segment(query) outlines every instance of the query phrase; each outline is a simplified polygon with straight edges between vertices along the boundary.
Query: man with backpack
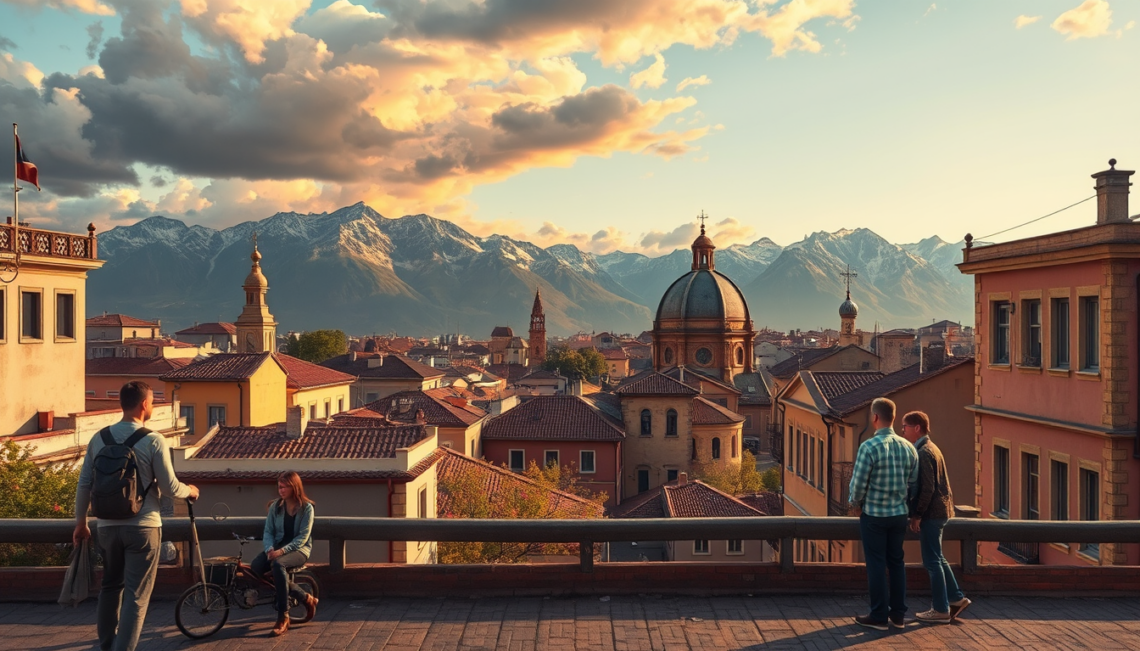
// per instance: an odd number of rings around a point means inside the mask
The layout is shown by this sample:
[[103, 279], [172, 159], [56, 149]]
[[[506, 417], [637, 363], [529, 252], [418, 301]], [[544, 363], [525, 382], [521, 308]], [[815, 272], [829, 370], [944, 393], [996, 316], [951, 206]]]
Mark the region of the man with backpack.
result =
[[99, 519], [98, 540], [103, 560], [103, 575], [97, 610], [97, 632], [101, 651], [133, 651], [138, 643], [156, 576], [161, 546], [160, 497], [197, 499], [199, 492], [197, 487], [180, 483], [175, 476], [164, 436], [146, 429], [144, 425], [153, 413], [153, 393], [145, 382], [129, 382], [121, 388], [120, 397], [123, 416], [121, 421], [96, 433], [90, 440], [80, 473], [76, 499], [76, 525], [73, 537], [76, 544], [91, 535], [87, 522], [88, 508]]

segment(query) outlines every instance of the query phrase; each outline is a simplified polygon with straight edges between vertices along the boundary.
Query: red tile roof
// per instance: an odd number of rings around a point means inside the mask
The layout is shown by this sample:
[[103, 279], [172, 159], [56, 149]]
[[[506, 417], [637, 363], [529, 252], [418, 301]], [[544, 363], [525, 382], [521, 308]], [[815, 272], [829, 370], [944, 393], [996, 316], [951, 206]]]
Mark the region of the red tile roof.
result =
[[514, 337], [513, 331], [510, 327], [504, 326], [498, 326], [493, 329], [491, 337]]
[[511, 495], [511, 488], [526, 490], [547, 490], [550, 496], [551, 512], [545, 517], [561, 519], [575, 519], [598, 518], [602, 516], [604, 509], [602, 505], [567, 492], [545, 489], [525, 476], [480, 460], [476, 460], [449, 449], [440, 449], [445, 452], [437, 468], [437, 478], [439, 489], [437, 496], [437, 514], [439, 518], [460, 517], [452, 512], [454, 506], [451, 495], [445, 490], [448, 484], [468, 472], [478, 473], [484, 493], [490, 497], [490, 505], [493, 517], [511, 517], [506, 511], [510, 504], [500, 503]]
[[[358, 353], [354, 362], [352, 353], [338, 356], [322, 362], [321, 366], [362, 378], [385, 379], [423, 379], [443, 377], [444, 371], [420, 363], [401, 355], [382, 355], [375, 353]], [[381, 358], [383, 363], [369, 367], [369, 359]]]
[[784, 514], [783, 503], [783, 498], [780, 493], [772, 492], [762, 492], [737, 496], [736, 499], [741, 501], [766, 515], [773, 516], [781, 516]]
[[650, 370], [629, 378], [621, 383], [614, 392], [620, 395], [697, 395], [700, 391], [688, 385], [666, 375]]
[[693, 402], [692, 425], [723, 425], [744, 422], [744, 417], [702, 397], [696, 397]]
[[236, 335], [236, 327], [233, 323], [221, 322], [214, 322], [212, 323], [201, 323], [189, 328], [184, 329], [176, 332], [176, 335]]
[[86, 327], [159, 327], [158, 321], [149, 321], [121, 314], [105, 314], [86, 319]]
[[[405, 422], [414, 420], [417, 411], [422, 410], [426, 424], [442, 427], [468, 427], [486, 416], [486, 411], [471, 405], [462, 406], [449, 402], [448, 398], [461, 398], [460, 394], [448, 388], [442, 388], [425, 391], [420, 390], [399, 392], [368, 404], [366, 408], [385, 415], [389, 420]], [[400, 411], [402, 405], [407, 405], [406, 411]]]
[[288, 374], [287, 384], [290, 388], [307, 389], [345, 384], [350, 384], [356, 380], [355, 376], [344, 373], [299, 359], [285, 354], [277, 354], [277, 358]]
[[389, 427], [357, 428], [330, 426], [309, 426], [299, 439], [290, 439], [283, 429], [276, 425], [267, 427], [221, 427], [198, 451], [194, 459], [364, 459], [395, 458], [397, 449], [409, 447], [429, 436], [423, 425]]
[[193, 360], [189, 358], [144, 358], [108, 357], [104, 358], [89, 359], [85, 361], [85, 375], [90, 376], [131, 376], [160, 377], [167, 373], [184, 367], [190, 364]]
[[[393, 480], [398, 481], [409, 481], [418, 477], [437, 463], [446, 455], [443, 448], [434, 451], [407, 471], [399, 470], [297, 470], [303, 481], [368, 482]], [[240, 470], [208, 471], [196, 470], [192, 469], [180, 470], [178, 474], [179, 479], [188, 482], [262, 481], [273, 483], [280, 474], [278, 470]]]
[[578, 396], [556, 395], [552, 396], [537, 396], [486, 422], [483, 428], [482, 437], [487, 440], [534, 440], [591, 441], [622, 441], [625, 437], [624, 426], [621, 421], [613, 418], [602, 411], [592, 402]]
[[628, 359], [628, 356], [623, 348], [602, 348], [600, 351], [603, 357], [608, 360], [624, 360]]
[[211, 381], [242, 380], [250, 378], [265, 363], [273, 357], [271, 353], [219, 353], [197, 361], [165, 375], [161, 378], [165, 381]]
[[884, 373], [878, 371], [870, 372], [842, 372], [812, 372], [812, 376], [826, 399], [831, 400], [838, 396], [848, 393], [886, 377]]
[[718, 387], [728, 393], [735, 394], [741, 393], [736, 387], [723, 382], [718, 378], [713, 377], [704, 371], [694, 369], [690, 367], [674, 366], [660, 370], [660, 372], [667, 376], [680, 381], [700, 391], [702, 390], [702, 383], [708, 383]]
[[122, 340], [122, 345], [141, 347], [155, 347], [192, 348], [197, 347], [193, 344], [179, 341], [171, 338], [160, 337], [158, 338], [127, 338]]
[[698, 480], [691, 480], [682, 486], [676, 481], [665, 484], [625, 502], [614, 510], [612, 518], [657, 518], [754, 517], [763, 516], [767, 514], [738, 499]]
[[974, 357], [948, 359], [944, 365], [935, 370], [919, 373], [919, 363], [885, 376], [875, 382], [864, 385], [852, 391], [828, 400], [832, 410], [842, 417], [865, 407], [878, 397], [887, 397], [900, 390], [931, 379], [966, 364], [973, 364]]
[[740, 405], [771, 405], [771, 396], [769, 384], [759, 371], [754, 373], [739, 374], [734, 377], [734, 384], [741, 393], [739, 400]]
[[487, 367], [487, 371], [493, 375], [503, 379], [512, 384], [526, 375], [530, 372], [529, 367], [519, 364], [492, 364]]

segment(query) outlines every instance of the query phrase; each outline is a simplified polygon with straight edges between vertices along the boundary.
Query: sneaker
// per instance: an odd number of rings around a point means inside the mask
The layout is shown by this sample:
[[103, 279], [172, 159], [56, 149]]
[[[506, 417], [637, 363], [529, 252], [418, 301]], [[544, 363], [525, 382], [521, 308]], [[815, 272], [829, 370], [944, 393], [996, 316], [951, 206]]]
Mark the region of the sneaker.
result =
[[943, 613], [932, 609], [916, 614], [916, 619], [921, 622], [931, 624], [949, 624], [953, 618], [949, 612]]
[[949, 603], [950, 609], [950, 613], [951, 621], [955, 619], [972, 603], [970, 599], [963, 597], [960, 601]]
[[905, 628], [907, 622], [904, 615], [900, 614], [893, 614], [888, 616], [888, 620], [891, 627], [901, 629]]
[[875, 620], [868, 616], [855, 616], [855, 623], [858, 625], [876, 630], [883, 631], [889, 630], [888, 622]]

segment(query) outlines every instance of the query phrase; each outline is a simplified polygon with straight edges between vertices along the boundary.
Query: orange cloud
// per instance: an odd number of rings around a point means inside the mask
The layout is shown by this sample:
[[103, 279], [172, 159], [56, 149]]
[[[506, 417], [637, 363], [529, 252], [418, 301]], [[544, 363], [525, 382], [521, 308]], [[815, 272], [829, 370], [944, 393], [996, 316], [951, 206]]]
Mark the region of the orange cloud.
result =
[[1044, 17], [1039, 15], [1037, 16], [1019, 15], [1014, 22], [1015, 28], [1020, 30], [1022, 28], [1040, 21]]
[[1080, 38], [1093, 38], [1110, 34], [1109, 30], [1112, 20], [1112, 12], [1108, 2], [1104, 0], [1086, 0], [1081, 5], [1062, 14], [1051, 24], [1052, 28], [1062, 34], [1067, 36], [1067, 40], [1074, 40]]
[[704, 86], [712, 83], [710, 79], [706, 75], [702, 75], [696, 78], [690, 77], [686, 78], [677, 85], [676, 90], [677, 92], [681, 92], [691, 86]]
[[107, 5], [97, 0], [4, 0], [7, 2], [14, 4], [32, 7], [38, 7], [45, 6], [56, 9], [71, 10], [76, 10], [83, 13], [105, 16], [111, 16], [115, 14], [114, 9]]

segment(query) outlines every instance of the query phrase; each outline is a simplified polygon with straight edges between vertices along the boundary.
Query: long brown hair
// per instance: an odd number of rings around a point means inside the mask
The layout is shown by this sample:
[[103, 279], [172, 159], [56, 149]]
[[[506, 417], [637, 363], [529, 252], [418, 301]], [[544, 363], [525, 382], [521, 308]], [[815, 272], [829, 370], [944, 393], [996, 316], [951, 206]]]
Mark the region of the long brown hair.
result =
[[[287, 471], [280, 474], [277, 479], [277, 484], [288, 484], [292, 489], [294, 496], [302, 506], [307, 503], [314, 504], [315, 502], [306, 496], [304, 490], [302, 481], [297, 472], [293, 471]], [[283, 500], [279, 498], [270, 503], [276, 503], [283, 506]]]

